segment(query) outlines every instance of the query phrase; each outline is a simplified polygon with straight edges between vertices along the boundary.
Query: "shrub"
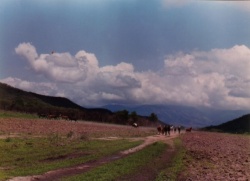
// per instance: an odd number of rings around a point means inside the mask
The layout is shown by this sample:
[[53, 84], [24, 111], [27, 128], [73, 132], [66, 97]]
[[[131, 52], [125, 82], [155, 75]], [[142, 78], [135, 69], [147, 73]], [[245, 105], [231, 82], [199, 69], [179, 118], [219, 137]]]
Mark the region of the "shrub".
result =
[[11, 138], [9, 137], [8, 136], [5, 140], [5, 142], [11, 142]]
[[69, 133], [68, 131], [67, 138], [72, 138], [74, 134], [73, 130], [72, 132], [71, 130]]

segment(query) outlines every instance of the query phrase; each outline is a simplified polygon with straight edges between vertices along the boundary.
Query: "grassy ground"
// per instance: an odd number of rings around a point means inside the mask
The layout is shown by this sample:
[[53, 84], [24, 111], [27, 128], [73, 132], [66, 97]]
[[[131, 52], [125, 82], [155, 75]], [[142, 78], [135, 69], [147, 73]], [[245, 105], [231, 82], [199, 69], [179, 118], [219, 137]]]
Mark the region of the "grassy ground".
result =
[[141, 167], [147, 164], [150, 164], [150, 161], [161, 154], [165, 149], [167, 145], [163, 143], [158, 142], [149, 146], [144, 149], [126, 157], [110, 163], [104, 165], [90, 171], [84, 174], [77, 175], [69, 178], [65, 179], [65, 181], [87, 181], [92, 180], [105, 181], [116, 180], [123, 176], [125, 176], [131, 174], [135, 172], [138, 172]]
[[12, 176], [19, 176], [34, 175], [43, 173], [47, 171], [70, 166], [107, 156], [119, 151], [133, 147], [139, 144], [141, 142], [130, 142], [124, 139], [120, 140], [107, 141], [103, 140], [85, 140], [79, 139], [73, 140], [69, 138], [63, 138], [56, 135], [51, 135], [45, 138], [34, 138], [30, 137], [16, 138], [8, 138], [0, 140], [0, 180], [4, 180]]
[[29, 118], [27, 119], [37, 118], [37, 115], [33, 114], [28, 114], [19, 112], [7, 111], [0, 110], [0, 118]]

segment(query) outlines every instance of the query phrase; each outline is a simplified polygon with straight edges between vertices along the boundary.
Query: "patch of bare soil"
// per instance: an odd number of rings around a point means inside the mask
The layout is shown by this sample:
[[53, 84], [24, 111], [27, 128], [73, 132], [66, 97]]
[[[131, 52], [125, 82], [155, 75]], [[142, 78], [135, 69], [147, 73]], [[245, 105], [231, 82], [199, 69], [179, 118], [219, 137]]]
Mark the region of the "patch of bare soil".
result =
[[[33, 181], [37, 180], [42, 181], [48, 181], [61, 180], [59, 179], [66, 176], [70, 176], [86, 172], [96, 167], [113, 161], [119, 159], [123, 158], [126, 156], [142, 149], [149, 145], [154, 143], [158, 141], [162, 141], [170, 145], [170, 146], [173, 145], [173, 138], [174, 138], [179, 135], [177, 133], [170, 136], [161, 135], [151, 136], [143, 138], [131, 138], [132, 141], [140, 139], [144, 139], [144, 143], [138, 146], [121, 152], [115, 155], [99, 159], [99, 160], [92, 161], [72, 167], [50, 171], [42, 175], [31, 176], [23, 177], [18, 177], [10, 179], [9, 181]], [[146, 166], [142, 169], [143, 171], [137, 174], [132, 175], [128, 177], [121, 178], [120, 180], [141, 180], [139, 181], [147, 180], [150, 178], [155, 178], [159, 170], [159, 169], [164, 168], [171, 158], [171, 156], [174, 152], [173, 146], [172, 149], [169, 150], [164, 153], [160, 158], [156, 158], [150, 166]], [[107, 138], [98, 138], [101, 139], [120, 139], [116, 137], [109, 137]]]
[[6, 134], [0, 135], [0, 139], [13, 138], [21, 136], [18, 134], [13, 133], [11, 134]]
[[[149, 136], [145, 138], [144, 139], [144, 143], [136, 147], [132, 148], [128, 150], [123, 151], [120, 153], [127, 155], [125, 154], [129, 154], [140, 150], [151, 144], [152, 144], [158, 141], [161, 141], [171, 145], [172, 147], [173, 145], [173, 141], [172, 139], [178, 136], [177, 132], [176, 134], [172, 134], [171, 136], [159, 135], [153, 136]], [[142, 138], [138, 138], [136, 139], [140, 139]]]
[[187, 169], [180, 175], [179, 180], [202, 180], [209, 181], [214, 180], [225, 181], [245, 181], [250, 180], [250, 137], [242, 135], [236, 135], [220, 133], [198, 132], [183, 134], [182, 138], [184, 145], [187, 150], [187, 156], [184, 163]]
[[86, 152], [81, 153], [82, 152], [78, 153], [73, 153], [66, 155], [61, 155], [57, 157], [51, 157], [40, 161], [43, 162], [52, 162], [58, 160], [71, 159], [78, 158], [84, 156], [89, 155], [89, 153], [84, 153]]

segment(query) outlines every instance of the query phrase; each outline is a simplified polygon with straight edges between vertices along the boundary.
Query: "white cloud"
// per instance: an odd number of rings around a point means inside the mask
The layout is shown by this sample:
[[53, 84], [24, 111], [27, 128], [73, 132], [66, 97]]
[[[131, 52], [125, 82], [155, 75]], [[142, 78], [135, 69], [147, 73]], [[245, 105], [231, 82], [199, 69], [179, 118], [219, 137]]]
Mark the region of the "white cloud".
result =
[[18, 45], [18, 46], [15, 50], [17, 54], [23, 56], [27, 59], [30, 64], [30, 65], [36, 72], [40, 73], [54, 81], [67, 82], [73, 82], [84, 79], [86, 78], [88, 69], [88, 65], [83, 59], [79, 58], [78, 54], [74, 57], [69, 54], [70, 53], [65, 53], [41, 54], [39, 57], [34, 46], [29, 43], [23, 43]]
[[[236, 105], [246, 106], [250, 107], [249, 100], [249, 98], [246, 98], [249, 92], [246, 88], [250, 86], [250, 49], [243, 45], [241, 46], [237, 45], [229, 49], [214, 49], [208, 52], [197, 51], [193, 52], [189, 55], [185, 55], [179, 54], [170, 57], [165, 60], [165, 75], [173, 76], [174, 75], [173, 79], [181, 85], [188, 85], [190, 91], [194, 92], [197, 97], [195, 103], [200, 103], [205, 100], [207, 105], [223, 107], [221, 106], [228, 106], [232, 108]], [[182, 87], [171, 83], [173, 87], [180, 89], [184, 88]], [[186, 90], [182, 90], [180, 96], [183, 96]], [[202, 97], [206, 100], [198, 99]], [[247, 99], [242, 99], [239, 97], [244, 97]], [[184, 101], [188, 99], [183, 98]]]
[[136, 72], [132, 64], [122, 62], [116, 65], [112, 65], [100, 67], [97, 59], [95, 55], [84, 51], [80, 51], [74, 56], [67, 53], [42, 54], [38, 55], [34, 46], [28, 43], [22, 43], [16, 49], [17, 54], [24, 56], [27, 59], [30, 66], [37, 73], [43, 75], [47, 78], [47, 82], [36, 83], [14, 78], [7, 78], [1, 81], [16, 87], [26, 90], [48, 95], [60, 96], [64, 96], [84, 106], [98, 106], [103, 104], [114, 103], [149, 104], [180, 104], [198, 106], [206, 106], [235, 109], [244, 108], [250, 108], [250, 96], [249, 92], [250, 84], [250, 49], [243, 45], [237, 45], [228, 49], [213, 49], [210, 51], [195, 51], [185, 54], [180, 52], [173, 55], [168, 55], [164, 61], [165, 65], [161, 70], [157, 71]]
[[140, 83], [137, 79], [135, 75], [134, 69], [133, 65], [126, 63], [123, 62], [115, 66], [105, 66], [99, 69], [99, 72], [97, 77], [98, 81], [99, 81], [105, 84], [104, 86], [106, 85], [119, 88], [126, 88], [140, 87]]
[[28, 61], [32, 64], [34, 59], [37, 59], [38, 57], [38, 55], [34, 46], [29, 43], [22, 43], [20, 44], [19, 44], [17, 48], [15, 50], [17, 54], [21, 55], [26, 57]]
[[18, 78], [9, 77], [1, 80], [0, 81], [0, 82], [5, 83], [14, 87], [27, 91], [31, 91], [39, 94], [46, 95], [55, 95], [59, 96], [58, 89], [57, 90], [57, 85], [53, 83], [43, 82], [31, 82], [23, 80]]

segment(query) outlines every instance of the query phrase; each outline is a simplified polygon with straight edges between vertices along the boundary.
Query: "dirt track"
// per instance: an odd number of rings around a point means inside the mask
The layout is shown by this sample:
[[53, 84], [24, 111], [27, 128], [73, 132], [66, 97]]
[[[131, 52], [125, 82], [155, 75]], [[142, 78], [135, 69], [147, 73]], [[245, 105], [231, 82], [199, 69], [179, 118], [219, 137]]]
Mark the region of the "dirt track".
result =
[[[94, 161], [88, 162], [83, 164], [68, 168], [61, 169], [50, 171], [41, 175], [30, 176], [22, 177], [18, 177], [10, 179], [9, 181], [33, 181], [37, 180], [42, 181], [50, 181], [57, 180], [64, 176], [70, 176], [86, 172], [96, 167], [122, 158], [129, 154], [131, 154], [144, 148], [149, 145], [159, 141], [161, 141], [171, 145], [173, 144], [173, 138], [177, 137], [179, 135], [176, 133], [170, 136], [160, 135], [150, 136], [143, 138], [131, 138], [131, 140], [144, 140], [144, 142], [140, 145], [136, 147], [126, 150], [123, 151], [117, 154]], [[101, 139], [120, 139], [116, 137], [109, 137], [107, 138], [98, 138]]]

